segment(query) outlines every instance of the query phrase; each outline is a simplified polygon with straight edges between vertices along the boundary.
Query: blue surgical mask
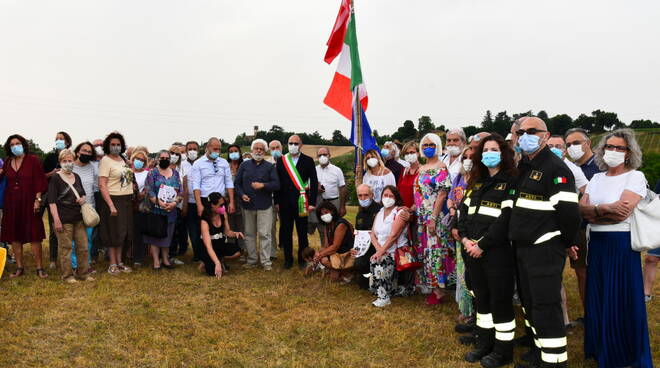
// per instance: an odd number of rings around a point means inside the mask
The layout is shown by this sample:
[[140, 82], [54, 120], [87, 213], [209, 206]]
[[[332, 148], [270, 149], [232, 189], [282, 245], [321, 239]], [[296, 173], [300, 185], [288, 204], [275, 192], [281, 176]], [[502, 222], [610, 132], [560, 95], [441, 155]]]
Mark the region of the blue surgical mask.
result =
[[14, 156], [22, 156], [24, 153], [24, 149], [22, 145], [20, 144], [16, 144], [18, 145], [11, 146], [11, 151]]
[[281, 150], [272, 150], [271, 152], [271, 156], [275, 159], [281, 158], [282, 154]]
[[387, 159], [388, 158], [390, 154], [390, 150], [386, 148], [382, 148], [384, 149], [381, 149], [381, 156], [385, 159]]
[[240, 159], [240, 155], [239, 152], [232, 152], [228, 154], [230, 155], [229, 156], [230, 160], [236, 161]]
[[359, 203], [361, 207], [365, 207], [365, 208], [371, 205], [373, 199], [369, 198], [364, 200], [359, 200]]
[[501, 160], [501, 152], [495, 151], [488, 151], [490, 152], [485, 152], [482, 154], [482, 158], [481, 162], [487, 167], [490, 168], [494, 168], [498, 166], [500, 164]]
[[563, 151], [557, 148], [554, 147], [550, 149], [552, 153], [553, 153], [558, 157], [561, 159], [563, 159]]
[[142, 160], [136, 159], [133, 162], [133, 164], [134, 168], [139, 170], [143, 168], [144, 166], [144, 162]]
[[219, 157], [219, 153], [213, 151], [209, 153], [209, 158], [213, 160], [217, 159]]
[[436, 154], [436, 148], [432, 147], [428, 147], [423, 149], [423, 154], [424, 152], [425, 157], [430, 158], [435, 156]]
[[540, 137], [534, 135], [530, 135], [525, 133], [518, 141], [523, 152], [529, 154], [536, 152], [540, 146]]
[[56, 140], [55, 142], [55, 146], [56, 150], [62, 150], [66, 148], [66, 145], [64, 140]]
[[514, 147], [514, 152], [517, 153], [521, 153], [522, 151], [522, 149], [521, 149], [519, 144], [517, 143]]

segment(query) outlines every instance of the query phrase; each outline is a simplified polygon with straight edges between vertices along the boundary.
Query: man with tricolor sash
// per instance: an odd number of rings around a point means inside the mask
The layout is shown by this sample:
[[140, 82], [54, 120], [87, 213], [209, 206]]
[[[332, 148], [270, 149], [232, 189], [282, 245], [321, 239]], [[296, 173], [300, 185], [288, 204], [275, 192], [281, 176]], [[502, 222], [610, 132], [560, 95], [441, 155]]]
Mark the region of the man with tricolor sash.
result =
[[535, 345], [528, 354], [522, 354], [526, 364], [515, 366], [520, 368], [543, 367], [567, 367], [566, 333], [561, 305], [560, 289], [567, 250], [573, 257], [577, 249], [573, 246], [581, 220], [579, 210], [574, 175], [561, 159], [551, 152], [547, 144], [550, 135], [543, 120], [535, 117], [524, 118], [515, 134], [522, 153], [522, 158], [519, 163], [519, 175], [516, 183], [510, 193], [513, 204], [509, 226], [509, 236], [515, 248], [518, 273], [518, 288], [522, 302], [526, 325], [533, 337]]
[[284, 268], [289, 269], [293, 266], [293, 227], [295, 223], [298, 239], [298, 263], [301, 268], [305, 268], [305, 262], [302, 256], [302, 251], [308, 246], [307, 229], [308, 213], [314, 210], [318, 189], [318, 182], [314, 160], [301, 152], [303, 144], [299, 136], [293, 134], [288, 141], [288, 153], [277, 160], [276, 167], [280, 183], [280, 190], [275, 192], [275, 204], [279, 206], [280, 226], [279, 234], [280, 246], [283, 250], [285, 258]]

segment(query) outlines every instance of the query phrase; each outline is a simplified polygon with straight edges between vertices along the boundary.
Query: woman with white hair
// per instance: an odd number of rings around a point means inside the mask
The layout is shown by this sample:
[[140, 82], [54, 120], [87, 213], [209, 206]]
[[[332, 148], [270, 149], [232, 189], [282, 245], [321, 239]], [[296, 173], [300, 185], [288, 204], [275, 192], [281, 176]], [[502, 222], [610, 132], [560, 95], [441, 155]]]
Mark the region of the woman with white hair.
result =
[[368, 185], [372, 189], [374, 201], [378, 203], [381, 203], [381, 195], [384, 188], [389, 185], [396, 186], [396, 179], [392, 173], [385, 165], [377, 151], [372, 149], [367, 151], [364, 156], [363, 163], [363, 167], [366, 167], [367, 169], [363, 177], [363, 183]]
[[442, 152], [442, 143], [440, 137], [433, 133], [428, 133], [420, 140], [420, 149], [427, 162], [420, 167], [414, 190], [414, 196], [417, 218], [418, 241], [416, 245], [418, 254], [424, 265], [418, 274], [417, 284], [423, 291], [432, 290], [427, 299], [427, 304], [432, 305], [440, 303], [445, 295], [444, 290], [448, 285], [455, 283], [454, 262], [454, 252], [448, 237], [448, 230], [441, 222], [442, 214], [441, 210], [451, 186], [447, 167], [439, 158]]
[[620, 129], [607, 134], [602, 138], [595, 151], [596, 161], [600, 169], [607, 171], [595, 174], [587, 186], [585, 193], [580, 202], [581, 212], [589, 224], [588, 230], [587, 285], [585, 307], [585, 329], [584, 350], [586, 358], [595, 358], [599, 367], [621, 367], [628, 366], [644, 368], [653, 366], [650, 350], [648, 329], [643, 287], [640, 253], [631, 249], [630, 216], [639, 202], [647, 193], [647, 182], [643, 173], [635, 170], [641, 166], [642, 153], [631, 129]]

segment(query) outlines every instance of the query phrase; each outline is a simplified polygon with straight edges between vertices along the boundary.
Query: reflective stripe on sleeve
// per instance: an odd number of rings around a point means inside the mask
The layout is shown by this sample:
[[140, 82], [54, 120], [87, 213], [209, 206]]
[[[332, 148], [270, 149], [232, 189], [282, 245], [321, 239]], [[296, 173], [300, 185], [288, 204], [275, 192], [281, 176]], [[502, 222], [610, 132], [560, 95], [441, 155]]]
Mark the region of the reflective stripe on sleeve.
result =
[[549, 240], [557, 236], [561, 235], [561, 232], [559, 231], [555, 231], [553, 232], [549, 232], [543, 235], [537, 239], [534, 243], [535, 244], [540, 244]]
[[541, 354], [541, 358], [543, 362], [550, 363], [561, 363], [567, 361], [568, 355], [567, 357], [567, 352], [565, 352], [558, 354], [547, 353], [542, 351]]
[[469, 207], [468, 210], [468, 215], [472, 215], [472, 214], [476, 213], [476, 207]]
[[467, 198], [464, 200], [464, 204], [468, 207], [469, 207], [471, 202], [471, 198], [467, 197], [469, 198]]
[[492, 314], [481, 314], [477, 313], [477, 318], [476, 325], [479, 327], [486, 329], [490, 329], [494, 328], [493, 320], [492, 318]]
[[518, 198], [516, 201], [515, 206], [518, 207], [536, 210], [547, 211], [555, 211], [553, 204], [549, 201], [545, 201], [531, 200], [524, 198]]
[[539, 338], [539, 344], [540, 342], [542, 348], [561, 348], [566, 346], [567, 344], [567, 340], [566, 336], [561, 338]]
[[494, 325], [496, 330], [501, 331], [510, 331], [515, 329], [516, 327], [516, 325], [515, 320], [511, 320], [513, 321], [502, 323], [495, 323]]
[[507, 208], [512, 208], [513, 206], [513, 200], [505, 200], [501, 202], [501, 207], [502, 209]]
[[481, 206], [477, 212], [479, 214], [494, 217], [499, 217], [501, 213], [501, 210], [499, 209], [488, 207]]
[[576, 192], [560, 191], [554, 195], [549, 198], [549, 200], [552, 204], [553, 206], [558, 204], [560, 200], [561, 201], [569, 202], [574, 203], [578, 203], [578, 195]]
[[495, 334], [495, 338], [500, 341], [511, 341], [513, 340], [515, 336], [515, 332], [504, 332], [496, 331]]

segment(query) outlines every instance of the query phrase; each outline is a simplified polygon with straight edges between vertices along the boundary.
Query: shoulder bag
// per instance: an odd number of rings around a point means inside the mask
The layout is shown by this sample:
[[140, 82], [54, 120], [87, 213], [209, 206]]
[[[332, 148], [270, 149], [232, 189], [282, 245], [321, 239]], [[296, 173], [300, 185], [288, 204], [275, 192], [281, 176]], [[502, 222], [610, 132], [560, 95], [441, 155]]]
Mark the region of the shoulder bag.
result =
[[[81, 212], [83, 219], [83, 221], [86, 227], [94, 227], [98, 225], [100, 221], [100, 218], [96, 210], [89, 203], [85, 202], [85, 203], [81, 205]], [[63, 178], [61, 174], [60, 175], [61, 179], [68, 185], [75, 195], [76, 199], [80, 199], [80, 195], [72, 184], [68, 182]]]
[[631, 246], [633, 250], [640, 252], [658, 248], [660, 247], [660, 232], [656, 230], [660, 227], [660, 199], [656, 193], [647, 188], [647, 193], [645, 197], [641, 199], [631, 215]]

